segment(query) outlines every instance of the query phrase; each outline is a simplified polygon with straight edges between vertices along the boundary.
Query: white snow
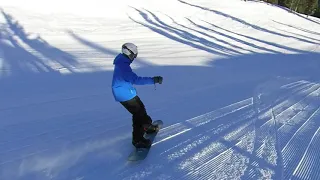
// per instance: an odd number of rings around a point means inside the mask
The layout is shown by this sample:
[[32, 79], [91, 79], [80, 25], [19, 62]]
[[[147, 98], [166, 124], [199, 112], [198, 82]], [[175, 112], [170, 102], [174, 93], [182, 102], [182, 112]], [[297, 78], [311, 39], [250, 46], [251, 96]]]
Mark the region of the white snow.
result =
[[[320, 73], [320, 19], [290, 12], [287, 9], [257, 1], [225, 0], [163, 0], [159, 1], [133, 0], [110, 1], [104, 0], [61, 1], [19, 0], [0, 0], [0, 180], [50, 180], [162, 179], [320, 179], [319, 131], [320, 123]], [[135, 86], [150, 116], [164, 121], [164, 127], [158, 134], [148, 157], [140, 163], [129, 163], [126, 158], [133, 149], [131, 142], [131, 115], [118, 103], [114, 101], [111, 91], [111, 83], [114, 57], [120, 52], [120, 46], [127, 41], [138, 45], [139, 57], [131, 66], [139, 76], [164, 76], [163, 84], [155, 86]]]

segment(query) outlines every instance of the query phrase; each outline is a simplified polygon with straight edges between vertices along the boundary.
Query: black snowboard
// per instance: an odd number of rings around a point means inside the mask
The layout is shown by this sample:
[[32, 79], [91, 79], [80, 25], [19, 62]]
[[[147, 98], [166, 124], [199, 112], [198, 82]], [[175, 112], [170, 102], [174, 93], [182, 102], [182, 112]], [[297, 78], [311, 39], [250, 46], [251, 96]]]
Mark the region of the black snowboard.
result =
[[[128, 161], [135, 161], [144, 160], [147, 156], [149, 152], [149, 151], [152, 146], [149, 148], [135, 148], [130, 154], [128, 158]], [[160, 129], [162, 128], [163, 123], [164, 122], [160, 120], [156, 120], [151, 124], [158, 125], [159, 128], [158, 131], [155, 132], [151, 134], [144, 134], [145, 138], [152, 140], [150, 141], [153, 142]]]

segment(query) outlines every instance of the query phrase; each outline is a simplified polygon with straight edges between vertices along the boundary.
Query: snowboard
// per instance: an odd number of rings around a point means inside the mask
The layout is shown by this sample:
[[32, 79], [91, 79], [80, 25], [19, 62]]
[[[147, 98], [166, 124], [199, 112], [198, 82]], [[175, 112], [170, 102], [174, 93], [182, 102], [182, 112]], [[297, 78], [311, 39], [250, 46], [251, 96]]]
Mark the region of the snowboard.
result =
[[[130, 154], [128, 158], [128, 161], [137, 161], [144, 160], [147, 156], [152, 146], [152, 145], [148, 148], [135, 148]], [[146, 134], [143, 136], [147, 139], [150, 139], [153, 144], [153, 142], [154, 140], [159, 131], [162, 127], [163, 125], [163, 121], [161, 120], [156, 120], [151, 124], [158, 125], [158, 131], [155, 132], [150, 134]]]

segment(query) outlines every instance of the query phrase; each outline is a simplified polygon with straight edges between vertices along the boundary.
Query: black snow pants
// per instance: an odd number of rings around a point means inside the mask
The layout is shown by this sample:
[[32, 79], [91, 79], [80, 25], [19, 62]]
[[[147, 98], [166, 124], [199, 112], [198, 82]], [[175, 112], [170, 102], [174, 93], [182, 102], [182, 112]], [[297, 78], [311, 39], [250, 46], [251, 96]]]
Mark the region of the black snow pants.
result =
[[138, 96], [135, 96], [133, 99], [126, 101], [120, 103], [132, 114], [132, 125], [133, 129], [132, 134], [132, 140], [137, 141], [138, 141], [143, 137], [144, 133], [144, 126], [149, 125], [152, 123], [152, 119], [151, 118], [147, 113], [145, 107], [143, 103]]

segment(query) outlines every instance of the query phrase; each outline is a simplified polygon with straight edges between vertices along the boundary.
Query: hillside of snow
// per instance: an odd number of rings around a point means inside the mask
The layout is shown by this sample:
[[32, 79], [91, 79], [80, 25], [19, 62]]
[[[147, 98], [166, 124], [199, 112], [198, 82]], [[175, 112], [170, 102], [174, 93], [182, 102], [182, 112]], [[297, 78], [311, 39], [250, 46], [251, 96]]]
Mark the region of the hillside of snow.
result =
[[[256, 1], [226, 0], [163, 0], [159, 1], [133, 0], [110, 1], [102, 0], [81, 1], [1, 0], [0, 8], [0, 180], [55, 180], [156, 179], [160, 180], [175, 179], [302, 179], [315, 180], [320, 179], [320, 76], [320, 19], [298, 14], [290, 13], [287, 9]], [[149, 114], [154, 119], [164, 120], [164, 127], [157, 136], [148, 156], [144, 161], [133, 163], [127, 161], [129, 153], [134, 149], [131, 143], [131, 115], [112, 97], [111, 86], [114, 58], [120, 52], [122, 43], [133, 42], [138, 46], [139, 54], [132, 67], [139, 76], [164, 76], [163, 85], [136, 86], [138, 94], [144, 103]]]

